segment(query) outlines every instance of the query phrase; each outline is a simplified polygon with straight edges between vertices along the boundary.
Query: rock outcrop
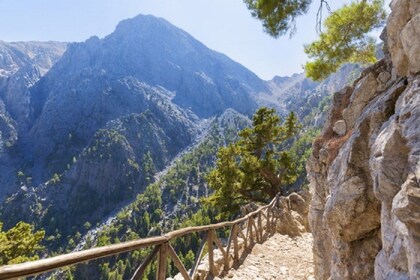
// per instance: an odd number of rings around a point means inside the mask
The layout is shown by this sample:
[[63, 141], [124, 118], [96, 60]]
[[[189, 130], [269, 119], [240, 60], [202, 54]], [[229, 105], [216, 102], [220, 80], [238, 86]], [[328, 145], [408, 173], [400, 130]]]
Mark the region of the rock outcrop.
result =
[[277, 224], [277, 232], [284, 235], [288, 235], [292, 237], [299, 236], [310, 231], [308, 219], [309, 205], [311, 198], [309, 192], [304, 190], [299, 193], [292, 193], [286, 197], [280, 197], [278, 205], [278, 211], [277, 215], [279, 220]]
[[400, 0], [391, 2], [392, 11], [383, 34], [385, 58], [363, 72], [361, 76], [354, 84], [334, 94], [330, 115], [321, 135], [313, 144], [313, 154], [307, 165], [313, 198], [310, 210], [310, 223], [314, 237], [314, 258], [316, 279], [420, 279], [420, 273], [420, 73], [420, 0]]
[[44, 76], [44, 75], [59, 59], [66, 50], [67, 44], [56, 42], [19, 42], [7, 43], [0, 40], [0, 202], [8, 194], [15, 192], [20, 186], [15, 174], [21, 169], [20, 157], [26, 153], [19, 153], [19, 147], [26, 137], [30, 111], [30, 88]]

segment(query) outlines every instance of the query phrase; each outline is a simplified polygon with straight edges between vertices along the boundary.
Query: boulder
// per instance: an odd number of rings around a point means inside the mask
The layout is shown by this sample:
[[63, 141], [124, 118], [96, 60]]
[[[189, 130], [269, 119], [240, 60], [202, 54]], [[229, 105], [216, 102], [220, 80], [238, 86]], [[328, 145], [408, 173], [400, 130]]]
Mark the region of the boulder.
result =
[[340, 136], [342, 136], [346, 134], [347, 128], [346, 124], [344, 120], [340, 120], [336, 122], [335, 123], [333, 127], [334, 132], [338, 134]]

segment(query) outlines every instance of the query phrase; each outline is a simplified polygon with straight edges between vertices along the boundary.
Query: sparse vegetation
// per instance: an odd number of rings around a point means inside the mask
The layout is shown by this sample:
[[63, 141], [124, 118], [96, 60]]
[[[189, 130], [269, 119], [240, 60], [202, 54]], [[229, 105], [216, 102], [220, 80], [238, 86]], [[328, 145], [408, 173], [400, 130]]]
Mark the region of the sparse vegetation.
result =
[[32, 225], [22, 222], [17, 223], [15, 227], [13, 227], [6, 231], [1, 230], [4, 223], [0, 222], [0, 265], [15, 264], [38, 259], [39, 257], [38, 253], [44, 248], [41, 244], [44, 237], [45, 233], [44, 231], [38, 231], [34, 232], [34, 228]]

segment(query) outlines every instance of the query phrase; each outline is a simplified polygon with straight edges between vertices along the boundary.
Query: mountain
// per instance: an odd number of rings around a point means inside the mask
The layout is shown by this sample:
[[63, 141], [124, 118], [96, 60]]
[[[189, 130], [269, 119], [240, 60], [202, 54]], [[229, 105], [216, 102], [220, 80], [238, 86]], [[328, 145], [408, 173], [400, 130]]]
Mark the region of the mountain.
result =
[[[183, 150], [192, 144], [208, 125], [207, 119], [223, 114], [229, 108], [250, 117], [257, 107], [258, 94], [269, 89], [266, 83], [250, 71], [222, 54], [209, 49], [185, 32], [162, 19], [143, 15], [121, 22], [113, 33], [103, 39], [93, 37], [84, 42], [71, 44], [47, 43], [51, 55], [49, 60], [40, 55], [20, 55], [22, 61], [14, 59], [21, 68], [38, 69], [38, 75], [29, 82], [20, 84], [25, 90], [26, 105], [22, 107], [16, 99], [4, 103], [4, 121], [0, 128], [3, 136], [13, 142], [13, 149], [4, 150], [3, 164], [8, 172], [7, 179], [0, 185], [2, 196], [14, 193], [3, 206], [1, 213], [6, 227], [13, 225], [17, 220], [37, 221], [40, 216], [61, 230], [67, 230], [67, 224], [54, 224], [65, 220], [97, 221], [112, 211], [118, 205], [142, 191], [151, 179], [146, 174], [146, 164], [158, 173]], [[13, 45], [15, 53], [23, 49], [28, 52], [41, 49], [42, 43], [29, 47], [22, 43], [3, 43], [10, 49]], [[3, 73], [17, 78], [17, 67], [5, 65]], [[0, 96], [18, 96], [18, 89], [2, 91]], [[26, 110], [23, 115], [13, 108], [18, 105]], [[67, 47], [64, 53], [57, 51], [61, 45]]]
[[[249, 125], [251, 116], [258, 106], [265, 105], [277, 108], [282, 117], [294, 109], [302, 122], [309, 118], [308, 125], [318, 125], [326, 107], [317, 108], [335, 89], [345, 83], [356, 66], [348, 66], [322, 83], [316, 83], [299, 74], [288, 77], [276, 77], [270, 81], [264, 81], [249, 70], [220, 53], [211, 50], [185, 32], [163, 19], [141, 15], [121, 22], [113, 33], [102, 39], [94, 37], [80, 43], [1, 43], [1, 59], [0, 100], [0, 200], [1, 204], [0, 217], [7, 229], [20, 220], [35, 223], [38, 228], [45, 227], [48, 234], [61, 235], [65, 238], [79, 231], [85, 233], [84, 223], [94, 224], [99, 223], [131, 202], [155, 182], [167, 182], [157, 187], [162, 191], [164, 216], [187, 210], [176, 203], [197, 206], [198, 197], [208, 193], [204, 172], [214, 163], [217, 148], [235, 139], [239, 130]], [[177, 164], [176, 159], [185, 159], [191, 166]], [[158, 180], [165, 170], [172, 172], [162, 181]], [[67, 240], [58, 238], [55, 245]]]
[[304, 120], [305, 116], [309, 115], [312, 109], [317, 107], [322, 100], [324, 98], [339, 90], [347, 84], [358, 77], [362, 68], [358, 65], [352, 64], [346, 64], [333, 74], [326, 79], [320, 82], [315, 82], [308, 78], [306, 78], [304, 73], [294, 74], [289, 77], [282, 77], [276, 76], [271, 80], [266, 82], [270, 89], [268, 92], [261, 93], [258, 98], [260, 105], [275, 107], [281, 115], [286, 115], [291, 111], [295, 112], [300, 120]]
[[[257, 107], [255, 96], [260, 92], [267, 89], [266, 84], [253, 73], [225, 56], [209, 49], [185, 32], [173, 26], [165, 20], [149, 16], [139, 16], [121, 22], [113, 33], [101, 40], [94, 36], [85, 42], [71, 44], [61, 59], [32, 90], [32, 118], [33, 123], [29, 132], [31, 139], [37, 139], [28, 146], [34, 155], [34, 170], [32, 177], [38, 183], [42, 181], [68, 164], [72, 157], [83, 149], [97, 130], [113, 119], [123, 115], [142, 112], [160, 99], [145, 97], [147, 91], [152, 90], [163, 94], [165, 102], [190, 120], [196, 121], [222, 113], [225, 109], [230, 108], [247, 115], [251, 115]], [[69, 144], [68, 137], [70, 133], [73, 139]]]
[[23, 120], [28, 117], [29, 111], [29, 94], [28, 89], [36, 83], [42, 76], [46, 74], [62, 55], [66, 49], [67, 43], [51, 42], [20, 42], [8, 43], [0, 41], [0, 100], [7, 106], [9, 114], [17, 121]]
[[0, 200], [14, 186], [17, 169], [20, 164], [17, 158], [17, 147], [21, 139], [25, 134], [28, 129], [31, 106], [30, 101], [30, 88], [40, 80], [58, 60], [66, 50], [67, 44], [58, 42], [21, 42], [7, 43], [0, 40]]

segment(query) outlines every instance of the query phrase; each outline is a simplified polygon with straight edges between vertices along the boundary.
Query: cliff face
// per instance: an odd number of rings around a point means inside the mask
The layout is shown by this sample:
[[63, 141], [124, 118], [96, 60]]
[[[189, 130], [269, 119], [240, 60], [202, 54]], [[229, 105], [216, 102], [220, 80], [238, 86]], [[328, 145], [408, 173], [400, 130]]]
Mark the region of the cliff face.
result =
[[0, 40], [0, 201], [9, 193], [16, 191], [18, 187], [16, 184], [16, 176], [14, 176], [20, 168], [20, 164], [21, 156], [18, 151], [20, 143], [26, 136], [29, 123], [30, 107], [30, 88], [39, 81], [60, 58], [67, 48], [67, 44], [58, 42], [19, 42], [7, 43]]
[[321, 135], [314, 143], [313, 154], [307, 165], [313, 196], [310, 212], [310, 221], [314, 237], [314, 249], [315, 275], [317, 279], [419, 279], [420, 275], [420, 63], [420, 0], [398, 0], [391, 3], [392, 12], [389, 17], [386, 28], [383, 33], [385, 58], [363, 72], [361, 76], [353, 85], [334, 94], [332, 110]]

